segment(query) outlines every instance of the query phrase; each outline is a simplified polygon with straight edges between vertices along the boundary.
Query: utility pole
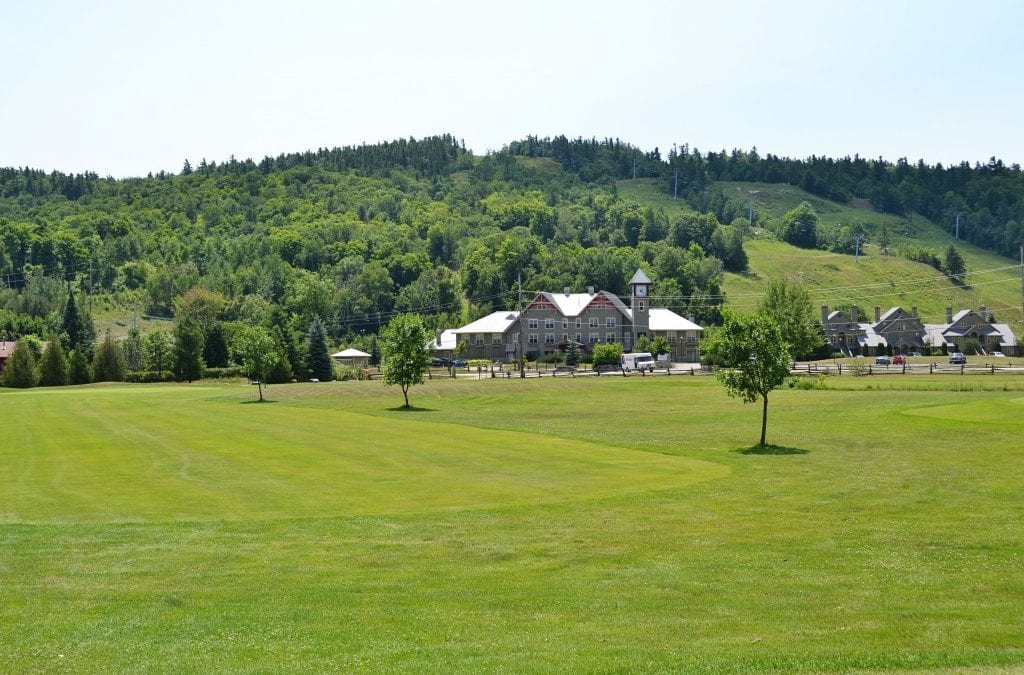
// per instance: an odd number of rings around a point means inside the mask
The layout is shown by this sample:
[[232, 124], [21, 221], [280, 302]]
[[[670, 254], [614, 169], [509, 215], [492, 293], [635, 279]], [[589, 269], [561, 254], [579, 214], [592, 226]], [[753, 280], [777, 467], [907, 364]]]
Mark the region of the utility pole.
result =
[[861, 245], [865, 238], [863, 234], [854, 234], [855, 248], [855, 259], [859, 259], [859, 253]]
[[748, 193], [749, 202], [748, 209], [748, 224], [752, 229], [753, 225], [753, 205], [756, 197], [757, 197], [761, 194], [759, 190], [749, 190]]
[[1018, 242], [1020, 246], [1021, 277], [1021, 292], [1022, 314], [1022, 324], [1024, 324], [1024, 240]]
[[674, 192], [673, 199], [676, 199], [678, 195], [679, 170], [677, 168], [674, 172]]
[[955, 240], [959, 241], [960, 223], [961, 213], [958, 212], [956, 215], [955, 228]]
[[636, 177], [637, 166], [636, 157], [636, 150], [634, 147], [633, 156], [633, 172], [632, 177], [635, 181]]

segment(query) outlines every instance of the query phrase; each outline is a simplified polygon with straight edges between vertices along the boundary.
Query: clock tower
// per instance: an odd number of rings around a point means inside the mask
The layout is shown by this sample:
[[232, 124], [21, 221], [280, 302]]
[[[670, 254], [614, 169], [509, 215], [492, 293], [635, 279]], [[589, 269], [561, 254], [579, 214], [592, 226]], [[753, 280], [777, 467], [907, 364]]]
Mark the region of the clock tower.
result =
[[632, 344], [630, 348], [633, 349], [639, 336], [649, 334], [649, 289], [652, 282], [642, 270], [638, 269], [628, 283], [632, 289], [631, 296], [632, 324]]

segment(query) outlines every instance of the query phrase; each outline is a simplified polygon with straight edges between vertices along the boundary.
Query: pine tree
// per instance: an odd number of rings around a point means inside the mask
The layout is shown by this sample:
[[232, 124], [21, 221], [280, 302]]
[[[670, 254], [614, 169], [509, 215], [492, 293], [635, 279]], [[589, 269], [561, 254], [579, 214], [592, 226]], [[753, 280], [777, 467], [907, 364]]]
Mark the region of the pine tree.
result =
[[380, 363], [380, 351], [377, 336], [375, 335], [371, 337], [371, 346], [369, 364], [373, 366], [378, 366]]
[[123, 351], [119, 345], [108, 331], [94, 358], [93, 369], [94, 382], [120, 382], [125, 380], [125, 363]]
[[174, 376], [177, 380], [191, 382], [200, 379], [202, 375], [204, 339], [198, 325], [193, 320], [179, 321], [175, 328], [175, 339], [173, 365]]
[[[65, 306], [62, 323], [62, 331], [67, 336], [68, 344], [68, 348], [72, 350], [82, 350], [89, 338], [88, 332], [82, 315], [78, 308], [76, 303], [73, 289], [69, 291], [68, 299]], [[87, 352], [92, 350], [86, 349]]]
[[36, 369], [36, 360], [32, 350], [24, 340], [19, 340], [11, 354], [7, 359], [3, 373], [4, 384], [9, 387], [20, 388], [28, 388], [36, 386], [38, 380]]
[[565, 354], [565, 363], [567, 366], [576, 367], [579, 363], [579, 353], [577, 345], [574, 340], [570, 340], [568, 343]]
[[69, 361], [69, 382], [73, 385], [89, 384], [92, 380], [92, 376], [91, 369], [84, 353], [80, 350], [72, 351]]
[[307, 363], [311, 376], [323, 382], [333, 380], [333, 374], [330, 356], [328, 350], [323, 325], [317, 316], [310, 325], [308, 338]]
[[216, 322], [211, 325], [209, 330], [206, 335], [203, 352], [203, 356], [206, 366], [212, 368], [217, 368], [226, 367], [228, 363], [228, 347], [224, 335], [223, 325], [219, 322]]
[[69, 382], [69, 365], [61, 341], [53, 338], [48, 344], [44, 352], [40, 368], [40, 385], [45, 386], [66, 386]]

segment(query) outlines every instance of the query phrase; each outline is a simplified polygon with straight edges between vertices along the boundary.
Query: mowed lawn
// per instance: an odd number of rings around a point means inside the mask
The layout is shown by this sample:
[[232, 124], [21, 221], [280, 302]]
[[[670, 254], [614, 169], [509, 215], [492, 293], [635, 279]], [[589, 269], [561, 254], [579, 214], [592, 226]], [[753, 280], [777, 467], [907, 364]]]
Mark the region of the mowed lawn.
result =
[[824, 390], [785, 389], [773, 395], [768, 433], [775, 454], [746, 453], [758, 436], [760, 408], [728, 399], [714, 381], [705, 377], [434, 381], [412, 391], [413, 411], [397, 410], [402, 395], [375, 382], [276, 386], [267, 392], [274, 403], [252, 404], [252, 388], [234, 384], [105, 386], [0, 393], [0, 671], [594, 671], [815, 671], [1024, 666], [1024, 376], [833, 378]]

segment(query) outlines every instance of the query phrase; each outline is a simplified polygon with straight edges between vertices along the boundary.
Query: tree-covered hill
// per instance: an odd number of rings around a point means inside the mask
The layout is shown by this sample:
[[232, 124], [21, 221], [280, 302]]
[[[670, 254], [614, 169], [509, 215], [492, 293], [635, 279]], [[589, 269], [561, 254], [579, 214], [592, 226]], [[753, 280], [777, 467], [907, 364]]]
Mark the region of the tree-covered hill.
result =
[[[970, 240], [1007, 254], [1019, 236], [1021, 169], [1000, 164], [952, 169], [876, 161], [760, 158], [756, 152], [708, 153], [674, 147], [666, 157], [613, 140], [526, 139], [488, 156], [474, 157], [451, 135], [239, 161], [186, 163], [180, 172], [119, 180], [12, 168], [0, 170], [0, 332], [5, 339], [31, 333], [47, 339], [59, 333], [69, 286], [78, 290], [98, 319], [124, 323], [133, 314], [176, 319], [195, 310], [195, 298], [206, 297], [221, 322], [273, 324], [301, 336], [315, 316], [322, 318], [332, 341], [364, 342], [394, 315], [407, 310], [424, 314], [433, 329], [454, 326], [494, 309], [513, 306], [521, 282], [523, 290], [599, 287], [623, 294], [632, 271], [642, 265], [656, 282], [652, 294], [681, 313], [707, 325], [718, 322], [729, 290], [748, 298], [768, 276], [794, 269], [771, 261], [828, 250], [830, 265], [854, 270], [853, 236], [865, 236], [868, 257], [878, 258], [885, 238], [893, 261], [902, 253], [922, 262], [900, 261], [921, 270], [952, 239], [921, 213], [943, 222], [954, 204]], [[816, 236], [800, 248], [787, 244], [787, 214], [806, 199], [818, 214]], [[974, 247], [962, 246], [969, 269], [1011, 264]], [[805, 284], [862, 285], [845, 278], [806, 275]], [[939, 280], [957, 294], [968, 285]], [[914, 199], [893, 202], [885, 190]], [[1003, 217], [1001, 239], [990, 234]], [[959, 304], [976, 299], [958, 294]]]

